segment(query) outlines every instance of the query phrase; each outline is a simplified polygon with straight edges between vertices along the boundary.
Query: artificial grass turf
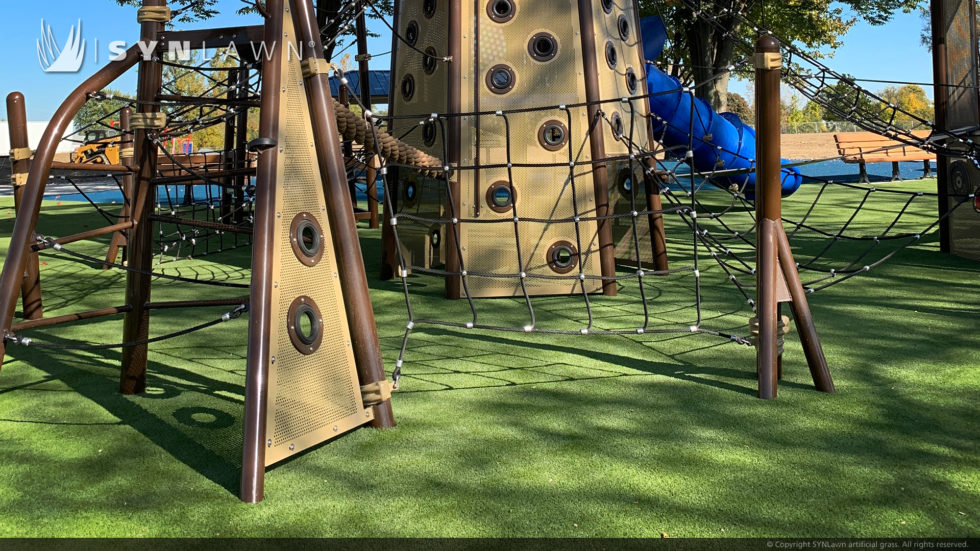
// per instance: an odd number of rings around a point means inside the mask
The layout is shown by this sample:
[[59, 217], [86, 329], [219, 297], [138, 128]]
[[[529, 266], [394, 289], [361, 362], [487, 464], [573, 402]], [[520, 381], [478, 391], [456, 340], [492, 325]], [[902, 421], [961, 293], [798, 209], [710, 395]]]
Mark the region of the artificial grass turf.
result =
[[[392, 400], [400, 426], [387, 431], [359, 430], [268, 470], [265, 502], [246, 506], [237, 500], [246, 341], [245, 319], [150, 347], [150, 393], [129, 398], [116, 394], [119, 351], [86, 352], [10, 347], [0, 378], [0, 530], [3, 536], [661, 536], [978, 536], [980, 477], [978, 450], [980, 264], [940, 254], [933, 240], [926, 239], [867, 274], [809, 297], [839, 393], [827, 396], [813, 390], [795, 334], [790, 336], [779, 399], [767, 402], [755, 399], [754, 350], [705, 335], [590, 337], [419, 328], [410, 340], [402, 387]], [[41, 276], [49, 315], [122, 304], [124, 275], [46, 256]], [[379, 233], [361, 231], [382, 347], [390, 371], [398, 354], [406, 319], [400, 282], [378, 282]], [[743, 298], [702, 249], [703, 327], [743, 334], [750, 312]], [[652, 326], [684, 328], [697, 321], [693, 276], [683, 272], [647, 283]], [[248, 281], [248, 251], [239, 250], [203, 259], [161, 265], [168, 273]], [[118, 317], [31, 333], [42, 342], [114, 342], [122, 339]], [[418, 315], [466, 322], [466, 304], [441, 301], [438, 280], [414, 277], [410, 281]], [[46, 203], [40, 231], [60, 236], [100, 222], [90, 207]], [[618, 299], [593, 298], [599, 327], [631, 327], [643, 321], [636, 293], [626, 289]], [[535, 301], [541, 326], [577, 328], [584, 317], [581, 297]], [[228, 309], [154, 312], [152, 335], [178, 330], [218, 316]], [[243, 295], [244, 291], [157, 281], [154, 300]], [[811, 220], [836, 229], [849, 218], [860, 198], [850, 194], [821, 202]], [[523, 325], [526, 314], [520, 301], [478, 301], [482, 321]], [[891, 222], [895, 207], [875, 198], [849, 229], [875, 235]], [[672, 264], [682, 269], [693, 263], [690, 233], [671, 217], [668, 221]], [[843, 267], [865, 248], [841, 242], [820, 265]], [[827, 241], [802, 231], [793, 239], [800, 260], [821, 250]], [[786, 202], [787, 215], [804, 213], [817, 189], [808, 187]], [[935, 207], [926, 198], [906, 222], [911, 227], [926, 227]], [[4, 205], [0, 233], [10, 235], [9, 199]], [[99, 256], [104, 246], [94, 242], [73, 248]]]

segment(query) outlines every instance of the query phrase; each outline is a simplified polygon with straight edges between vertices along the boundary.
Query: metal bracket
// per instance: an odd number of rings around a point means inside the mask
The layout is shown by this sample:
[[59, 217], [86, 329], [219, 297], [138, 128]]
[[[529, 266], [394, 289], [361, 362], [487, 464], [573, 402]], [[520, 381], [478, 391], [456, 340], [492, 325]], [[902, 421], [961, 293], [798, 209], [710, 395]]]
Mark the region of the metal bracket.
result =
[[15, 148], [10, 150], [9, 154], [11, 161], [18, 161], [30, 159], [33, 155], [33, 151], [28, 147], [24, 148]]
[[131, 130], [162, 130], [166, 128], [167, 124], [167, 116], [163, 113], [138, 113], [131, 116], [130, 126]]
[[331, 67], [330, 63], [321, 58], [312, 58], [302, 61], [301, 66], [304, 78], [310, 78], [322, 74], [329, 74]]
[[782, 58], [781, 54], [777, 52], [778, 53], [756, 53], [753, 57], [755, 68], [763, 70], [774, 70], [782, 67]]
[[393, 385], [390, 381], [384, 380], [367, 385], [361, 386], [362, 398], [365, 407], [377, 405], [389, 400], [392, 394]]
[[137, 20], [139, 24], [152, 22], [155, 23], [169, 23], [172, 19], [172, 12], [170, 7], [166, 6], [145, 6], [138, 9]]
[[370, 54], [357, 54], [359, 55], [355, 55], [354, 59], [356, 62], [369, 61], [374, 57]]
[[13, 173], [11, 176], [11, 182], [14, 187], [21, 187], [26, 185], [29, 173]]

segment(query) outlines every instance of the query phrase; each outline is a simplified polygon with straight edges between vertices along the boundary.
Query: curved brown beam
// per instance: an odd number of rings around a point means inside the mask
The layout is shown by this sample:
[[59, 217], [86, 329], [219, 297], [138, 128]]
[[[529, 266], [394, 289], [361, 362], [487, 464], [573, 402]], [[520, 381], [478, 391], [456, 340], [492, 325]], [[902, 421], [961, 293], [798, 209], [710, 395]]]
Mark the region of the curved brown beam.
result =
[[[134, 45], [126, 53], [123, 59], [111, 62], [73, 91], [56, 112], [44, 133], [35, 154], [34, 161], [25, 187], [21, 215], [16, 218], [11, 241], [0, 277], [0, 323], [4, 336], [9, 334], [25, 263], [29, 253], [28, 240], [35, 230], [44, 192], [58, 145], [79, 109], [88, 101], [90, 95], [103, 89], [138, 63], [142, 56], [140, 48]], [[5, 340], [0, 345], [0, 363], [5, 355]]]

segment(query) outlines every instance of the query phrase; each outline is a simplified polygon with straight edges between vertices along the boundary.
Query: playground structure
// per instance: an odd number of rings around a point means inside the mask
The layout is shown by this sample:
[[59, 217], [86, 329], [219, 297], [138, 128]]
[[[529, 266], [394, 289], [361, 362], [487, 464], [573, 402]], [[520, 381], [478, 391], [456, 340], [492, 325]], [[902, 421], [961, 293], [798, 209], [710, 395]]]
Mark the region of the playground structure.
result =
[[[440, 324], [469, 329], [499, 329], [476, 320], [475, 298], [487, 296], [523, 297], [531, 318], [519, 331], [536, 332], [532, 296], [581, 294], [587, 308], [592, 294], [615, 297], [620, 283], [638, 282], [645, 310], [644, 281], [684, 273], [700, 281], [701, 266], [668, 266], [663, 218], [674, 215], [690, 227], [694, 244], [715, 256], [720, 243], [708, 231], [707, 209], [698, 202], [696, 177], [731, 191], [732, 208], [742, 207], [754, 220], [751, 230], [734, 232], [757, 259], [715, 258], [756, 309], [751, 339], [704, 330], [700, 323], [662, 330], [649, 324], [627, 330], [601, 330], [590, 323], [576, 334], [706, 333], [756, 346], [760, 398], [776, 397], [786, 320], [779, 305], [790, 303], [816, 387], [829, 393], [835, 390], [805, 295], [814, 287], [802, 280], [789, 241], [807, 220], [786, 231], [780, 205], [787, 181], [797, 186], [798, 168], [784, 167], [779, 152], [779, 88], [787, 67], [776, 40], [764, 35], [747, 57], [756, 69], [758, 114], [756, 157], [746, 166], [750, 129], [722, 116], [703, 114], [691, 91], [669, 85], [643, 90], [656, 73], [645, 68], [640, 23], [635, 3], [572, 1], [544, 6], [576, 12], [567, 29], [532, 29], [520, 17], [539, 12], [532, 2], [449, 3], [396, 1], [394, 59], [411, 59], [393, 66], [390, 135], [373, 125], [369, 86], [344, 99], [362, 104], [366, 117], [357, 116], [332, 97], [323, 42], [311, 0], [270, 0], [262, 6], [265, 26], [178, 32], [164, 28], [172, 16], [164, 0], [147, 0], [139, 14], [142, 41], [186, 40], [206, 48], [226, 47], [230, 36], [247, 53], [248, 43], [290, 37], [311, 46], [290, 57], [287, 47], [267, 59], [249, 59], [215, 79], [223, 92], [203, 99], [169, 94], [162, 77], [163, 58], [143, 59], [137, 46], [84, 83], [62, 106], [34, 154], [26, 150], [23, 125], [12, 123], [24, 104], [23, 96], [10, 97], [18, 216], [0, 284], [0, 309], [5, 338], [0, 346], [39, 345], [22, 333], [71, 321], [124, 314], [122, 393], [145, 391], [148, 345], [171, 335], [149, 338], [150, 313], [164, 308], [235, 307], [218, 319], [189, 329], [203, 329], [249, 313], [249, 346], [245, 395], [242, 500], [261, 501], [265, 467], [361, 425], [393, 427], [389, 382], [382, 364], [345, 166], [354, 157], [373, 183], [375, 171], [385, 180], [385, 267], [402, 281], [410, 301], [408, 279], [426, 273], [444, 280], [448, 297], [467, 301], [474, 315], [470, 320]], [[99, 168], [120, 175], [128, 199], [117, 219], [107, 227], [57, 239], [36, 236], [37, 221], [55, 150], [70, 120], [84, 102], [135, 65], [140, 69], [134, 113], [123, 113], [121, 163]], [[253, 249], [251, 286], [218, 281], [196, 283], [251, 289], [249, 298], [153, 303], [150, 290], [161, 233], [174, 236], [172, 246], [242, 235]], [[72, 255], [71, 244], [109, 234], [126, 255], [125, 266], [108, 257], [87, 261], [127, 270], [126, 303], [121, 306], [44, 319], [36, 254], [43, 251]], [[224, 154], [186, 164], [165, 149], [168, 128], [185, 133], [204, 124], [226, 126]], [[950, 242], [966, 254], [976, 231], [973, 210], [961, 207], [976, 196], [953, 189], [945, 198]], [[954, 149], [968, 162], [976, 157], [967, 137], [974, 130], [933, 134], [927, 139], [888, 130], [887, 136], [947, 155]], [[528, 85], [547, 73], [563, 80], [569, 98], [537, 97], [529, 108], [520, 97], [540, 88]], [[220, 188], [204, 209], [169, 194], [172, 187]], [[333, 18], [356, 24], [363, 39], [369, 3], [351, 2]], [[723, 122], [735, 129], [735, 151], [707, 139]], [[651, 103], [675, 101], [699, 115], [678, 119], [683, 108], [650, 117]], [[483, 55], [496, 32], [513, 33], [507, 49]], [[242, 130], [250, 109], [259, 109], [260, 127], [255, 140]], [[691, 171], [684, 175], [662, 162], [665, 154], [680, 158]], [[971, 173], [950, 169], [939, 183], [970, 181]], [[693, 147], [666, 144], [665, 134], [682, 131]], [[13, 322], [19, 294], [24, 294], [24, 321]], [[342, 150], [341, 138], [363, 144], [358, 153]], [[858, 259], [841, 280], [870, 268]], [[406, 337], [426, 322], [410, 314]], [[739, 284], [737, 275], [757, 280], [754, 290]], [[170, 209], [155, 209], [162, 188]], [[570, 71], [552, 71], [571, 54]], [[615, 65], [599, 41], [613, 43]], [[366, 82], [367, 60], [361, 57], [360, 76]], [[392, 375], [396, 384], [403, 365], [400, 359]]]

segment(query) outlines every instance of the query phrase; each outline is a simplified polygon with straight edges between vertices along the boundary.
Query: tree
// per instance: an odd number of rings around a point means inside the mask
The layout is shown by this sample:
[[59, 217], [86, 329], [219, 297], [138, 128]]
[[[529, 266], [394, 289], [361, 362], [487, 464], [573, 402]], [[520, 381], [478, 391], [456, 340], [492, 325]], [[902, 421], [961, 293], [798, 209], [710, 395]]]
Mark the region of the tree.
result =
[[737, 115], [743, 122], [752, 125], [755, 118], [755, 114], [753, 108], [745, 98], [738, 93], [728, 92], [727, 95], [727, 106], [729, 111]]
[[710, 10], [724, 29], [717, 27], [702, 15], [696, 14], [686, 0], [640, 0], [641, 15], [660, 15], [667, 27], [670, 45], [663, 55], [664, 60], [671, 65], [671, 74], [697, 83], [696, 95], [710, 102], [715, 109], [722, 111], [727, 108], [727, 90], [733, 64], [743, 56], [736, 46], [741, 41], [755, 42], [754, 31], [741, 25], [739, 14], [762, 24], [784, 39], [793, 41], [814, 57], [822, 57], [822, 50], [838, 48], [841, 44], [841, 38], [860, 18], [874, 25], [886, 23], [896, 10], [908, 12], [917, 8], [925, 0], [786, 0], [778, 2], [764, 2], [760, 0], [718, 0], [704, 4], [703, 10]]
[[91, 99], [84, 104], [78, 112], [73, 120], [76, 129], [81, 129], [95, 124], [104, 119], [112, 119], [104, 121], [107, 125], [114, 121], [119, 121], [118, 111], [125, 107], [131, 105], [132, 96], [123, 93], [114, 89], [108, 88], [102, 91], [100, 97]]
[[934, 117], [934, 109], [933, 102], [928, 98], [924, 89], [917, 85], [905, 85], [900, 87], [894, 86], [887, 87], [879, 93], [883, 99], [899, 108], [905, 113], [898, 113], [894, 121], [895, 124], [909, 127], [919, 124], [910, 114], [927, 121], [932, 121]]
[[855, 88], [853, 80], [841, 80], [835, 85], [822, 89], [819, 93], [820, 103], [826, 106], [822, 119], [830, 121], [849, 121], [847, 114], [854, 112], [866, 116], [876, 116], [884, 106], [869, 96], [861, 93]]
[[[316, 13], [319, 27], [325, 37], [354, 35], [354, 26], [340, 27], [347, 22], [337, 16], [359, 0], [315, 0]], [[170, 0], [170, 6], [181, 13], [175, 18], [175, 22], [189, 22], [211, 18], [219, 13], [215, 6], [219, 0]], [[383, 15], [391, 15], [393, 9], [392, 0], [377, 0], [373, 3], [374, 9], [367, 7], [365, 13], [368, 18], [378, 18], [375, 9]], [[325, 59], [331, 59], [337, 43], [333, 41], [324, 41]], [[144, 0], [115, 0], [119, 5], [142, 6]], [[249, 4], [239, 9], [237, 13], [242, 14], [255, 13], [255, 8], [250, 1]], [[368, 36], [378, 36], [369, 32]]]

